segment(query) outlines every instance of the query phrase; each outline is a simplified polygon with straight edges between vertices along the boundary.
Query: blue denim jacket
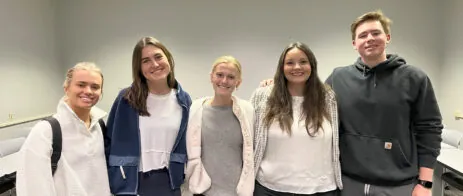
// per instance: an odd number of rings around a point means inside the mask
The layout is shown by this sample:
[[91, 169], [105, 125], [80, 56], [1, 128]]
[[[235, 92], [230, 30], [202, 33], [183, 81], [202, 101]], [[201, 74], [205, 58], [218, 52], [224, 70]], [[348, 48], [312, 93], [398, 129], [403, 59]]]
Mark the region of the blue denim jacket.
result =
[[[104, 135], [105, 153], [107, 163], [110, 188], [112, 194], [137, 195], [138, 191], [138, 176], [141, 153], [140, 149], [141, 147], [139, 127], [139, 115], [137, 111], [129, 105], [128, 101], [124, 97], [128, 87], [120, 92], [112, 106], [108, 119], [107, 126], [107, 130]], [[184, 183], [184, 170], [187, 159], [186, 146], [186, 131], [191, 100], [190, 96], [187, 92], [183, 91], [180, 85], [176, 82], [177, 98], [179, 104], [182, 108], [182, 116], [180, 128], [170, 156], [169, 169], [170, 184], [172, 189], [178, 189]]]

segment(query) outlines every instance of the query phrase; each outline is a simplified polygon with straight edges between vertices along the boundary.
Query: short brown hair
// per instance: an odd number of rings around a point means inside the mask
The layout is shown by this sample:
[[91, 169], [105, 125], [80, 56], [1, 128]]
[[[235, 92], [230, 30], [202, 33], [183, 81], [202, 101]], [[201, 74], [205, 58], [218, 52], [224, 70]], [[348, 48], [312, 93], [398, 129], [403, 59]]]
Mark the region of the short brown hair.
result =
[[390, 34], [391, 30], [390, 25], [391, 27], [392, 21], [393, 20], [391, 20], [383, 14], [381, 10], [378, 10], [374, 11], [368, 12], [360, 16], [351, 24], [351, 28], [352, 40], [355, 40], [356, 32], [357, 27], [361, 24], [367, 21], [379, 21], [381, 24], [386, 34]]

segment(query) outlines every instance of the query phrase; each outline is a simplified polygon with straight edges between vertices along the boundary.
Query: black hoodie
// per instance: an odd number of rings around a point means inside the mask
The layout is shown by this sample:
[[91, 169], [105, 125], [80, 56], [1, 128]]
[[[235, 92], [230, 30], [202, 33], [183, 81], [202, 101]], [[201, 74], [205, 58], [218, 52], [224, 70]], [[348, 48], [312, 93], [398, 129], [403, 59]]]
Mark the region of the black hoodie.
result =
[[376, 185], [393, 186], [411, 183], [418, 175], [419, 167], [433, 168], [440, 149], [442, 127], [442, 119], [431, 82], [426, 74], [418, 68], [408, 65], [404, 59], [396, 55], [387, 55], [387, 60], [372, 68], [367, 67], [360, 58], [354, 65], [336, 68], [326, 81], [334, 90], [337, 97], [340, 122], [340, 149], [341, 165], [343, 174], [363, 183]]

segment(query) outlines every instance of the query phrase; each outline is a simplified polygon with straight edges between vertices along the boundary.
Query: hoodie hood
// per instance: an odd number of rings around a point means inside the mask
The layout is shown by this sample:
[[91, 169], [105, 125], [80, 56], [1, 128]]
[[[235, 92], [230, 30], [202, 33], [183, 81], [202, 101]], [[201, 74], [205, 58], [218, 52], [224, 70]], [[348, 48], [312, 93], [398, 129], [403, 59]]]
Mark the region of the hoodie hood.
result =
[[377, 82], [377, 74], [379, 74], [387, 70], [390, 70], [395, 69], [401, 66], [406, 64], [406, 63], [405, 59], [394, 54], [389, 54], [386, 56], [387, 60], [380, 63], [374, 67], [372, 68], [368, 67], [362, 60], [360, 56], [354, 64], [354, 65], [357, 70], [361, 72], [364, 77], [370, 77], [372, 76], [374, 80], [374, 85], [376, 88]]

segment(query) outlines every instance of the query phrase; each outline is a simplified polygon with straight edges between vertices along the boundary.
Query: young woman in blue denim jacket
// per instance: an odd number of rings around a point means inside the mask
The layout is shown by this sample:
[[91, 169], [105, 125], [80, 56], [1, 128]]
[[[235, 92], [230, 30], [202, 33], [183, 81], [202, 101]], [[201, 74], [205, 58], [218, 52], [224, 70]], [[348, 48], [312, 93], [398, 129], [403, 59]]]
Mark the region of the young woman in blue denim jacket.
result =
[[123, 89], [117, 97], [111, 109], [107, 124], [107, 131], [105, 135], [105, 150], [108, 166], [108, 170], [111, 193], [117, 195], [150, 195], [177, 196], [181, 195], [180, 187], [184, 180], [184, 171], [186, 159], [186, 149], [185, 134], [191, 100], [189, 94], [182, 90], [174, 75], [174, 61], [172, 56], [165, 46], [153, 37], [144, 37], [136, 45], [133, 52], [132, 67], [133, 82], [130, 87]]

